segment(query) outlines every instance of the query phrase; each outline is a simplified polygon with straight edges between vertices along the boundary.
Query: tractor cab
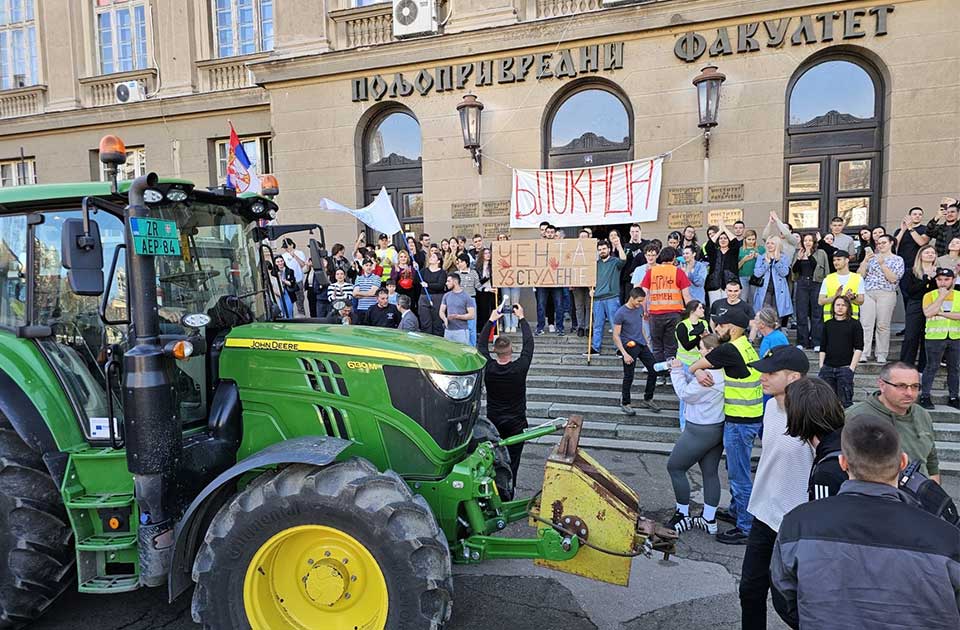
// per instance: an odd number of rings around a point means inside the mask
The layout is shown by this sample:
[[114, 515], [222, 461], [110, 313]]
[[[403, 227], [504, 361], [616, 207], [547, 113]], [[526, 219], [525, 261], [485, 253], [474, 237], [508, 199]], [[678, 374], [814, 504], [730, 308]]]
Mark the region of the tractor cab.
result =
[[[122, 444], [123, 404], [118, 392], [121, 360], [137, 332], [129, 317], [133, 301], [128, 289], [128, 247], [136, 248], [154, 266], [156, 306], [161, 340], [171, 343], [171, 352], [186, 353], [174, 364], [173, 389], [174, 405], [186, 429], [206, 421], [216, 377], [217, 355], [227, 333], [236, 325], [272, 320], [275, 310], [272, 295], [264, 290], [265, 276], [260, 257], [270, 257], [264, 231], [257, 224], [273, 217], [277, 207], [271, 200], [197, 189], [184, 180], [157, 180], [143, 192], [151, 216], [132, 221], [130, 242], [125, 238], [124, 209], [131, 182], [36, 186], [12, 190], [0, 197], [0, 244], [0, 323], [26, 338], [34, 339], [55, 370], [68, 396], [83, 413], [79, 428], [90, 444]], [[113, 428], [106, 419], [112, 416], [118, 419]], [[39, 201], [26, 205], [28, 195]]]

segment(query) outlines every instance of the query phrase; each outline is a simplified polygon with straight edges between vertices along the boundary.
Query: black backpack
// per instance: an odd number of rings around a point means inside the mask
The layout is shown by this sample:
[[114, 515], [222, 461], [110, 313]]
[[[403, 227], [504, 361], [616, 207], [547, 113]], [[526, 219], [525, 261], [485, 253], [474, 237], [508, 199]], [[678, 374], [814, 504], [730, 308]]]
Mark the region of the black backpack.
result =
[[898, 484], [900, 490], [915, 500], [922, 509], [960, 528], [960, 515], [954, 502], [941, 485], [922, 474], [919, 470], [922, 463], [917, 460], [908, 464], [906, 468], [901, 472]]

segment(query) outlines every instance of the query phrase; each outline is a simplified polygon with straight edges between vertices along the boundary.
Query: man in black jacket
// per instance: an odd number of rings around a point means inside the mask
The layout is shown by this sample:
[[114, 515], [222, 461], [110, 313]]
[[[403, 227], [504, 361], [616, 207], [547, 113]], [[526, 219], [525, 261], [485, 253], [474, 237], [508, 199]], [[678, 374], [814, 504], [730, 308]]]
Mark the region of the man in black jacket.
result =
[[787, 514], [780, 527], [771, 566], [774, 605], [782, 618], [793, 628], [869, 629], [903, 628], [960, 629], [960, 606], [956, 597], [960, 589], [960, 529], [918, 507], [912, 499], [897, 489], [899, 473], [907, 465], [907, 455], [901, 451], [898, 433], [889, 421], [873, 415], [861, 415], [848, 420], [842, 430], [840, 464], [849, 474], [838, 495], [804, 504]]
[[[487, 417], [497, 428], [503, 439], [523, 432], [527, 426], [526, 409], [526, 380], [534, 352], [534, 339], [522, 307], [518, 304], [513, 307], [522, 332], [522, 350], [519, 359], [513, 360], [513, 343], [505, 336], [499, 336], [494, 343], [494, 358], [489, 351], [489, 340], [491, 331], [502, 315], [498, 309], [494, 309], [479, 335], [477, 349], [487, 360], [484, 376], [487, 399]], [[520, 443], [507, 448], [510, 456], [515, 488], [520, 459], [524, 444]]]

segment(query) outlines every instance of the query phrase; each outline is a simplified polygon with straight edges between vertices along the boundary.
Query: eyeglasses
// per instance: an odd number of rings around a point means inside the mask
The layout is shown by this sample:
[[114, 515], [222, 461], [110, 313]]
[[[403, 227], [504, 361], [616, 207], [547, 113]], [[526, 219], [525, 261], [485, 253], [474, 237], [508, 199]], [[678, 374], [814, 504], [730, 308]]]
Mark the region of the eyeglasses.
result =
[[918, 383], [895, 383], [888, 381], [884, 379], [879, 379], [883, 382], [899, 391], [903, 392], [912, 391], [916, 392], [920, 391], [921, 385]]

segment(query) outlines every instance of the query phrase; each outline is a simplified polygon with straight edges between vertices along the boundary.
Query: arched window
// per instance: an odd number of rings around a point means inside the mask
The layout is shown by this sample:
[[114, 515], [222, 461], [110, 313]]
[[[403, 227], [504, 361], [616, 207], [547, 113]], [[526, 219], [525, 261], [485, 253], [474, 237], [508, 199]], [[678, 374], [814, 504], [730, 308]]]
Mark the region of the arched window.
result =
[[369, 122], [363, 138], [364, 196], [367, 203], [373, 200], [382, 187], [386, 188], [398, 213], [404, 231], [421, 232], [423, 217], [422, 173], [422, 146], [420, 125], [414, 116], [405, 109], [391, 109], [383, 112]]
[[544, 129], [545, 167], [553, 169], [587, 167], [623, 162], [633, 159], [633, 135], [632, 112], [625, 98], [608, 86], [595, 82], [584, 83], [561, 95], [549, 112]]
[[797, 229], [825, 229], [833, 215], [844, 217], [848, 228], [876, 224], [879, 218], [880, 178], [882, 159], [882, 83], [879, 73], [867, 62], [855, 56], [843, 54], [819, 58], [801, 67], [792, 78], [787, 91], [787, 117], [785, 137], [785, 209], [788, 221]]

